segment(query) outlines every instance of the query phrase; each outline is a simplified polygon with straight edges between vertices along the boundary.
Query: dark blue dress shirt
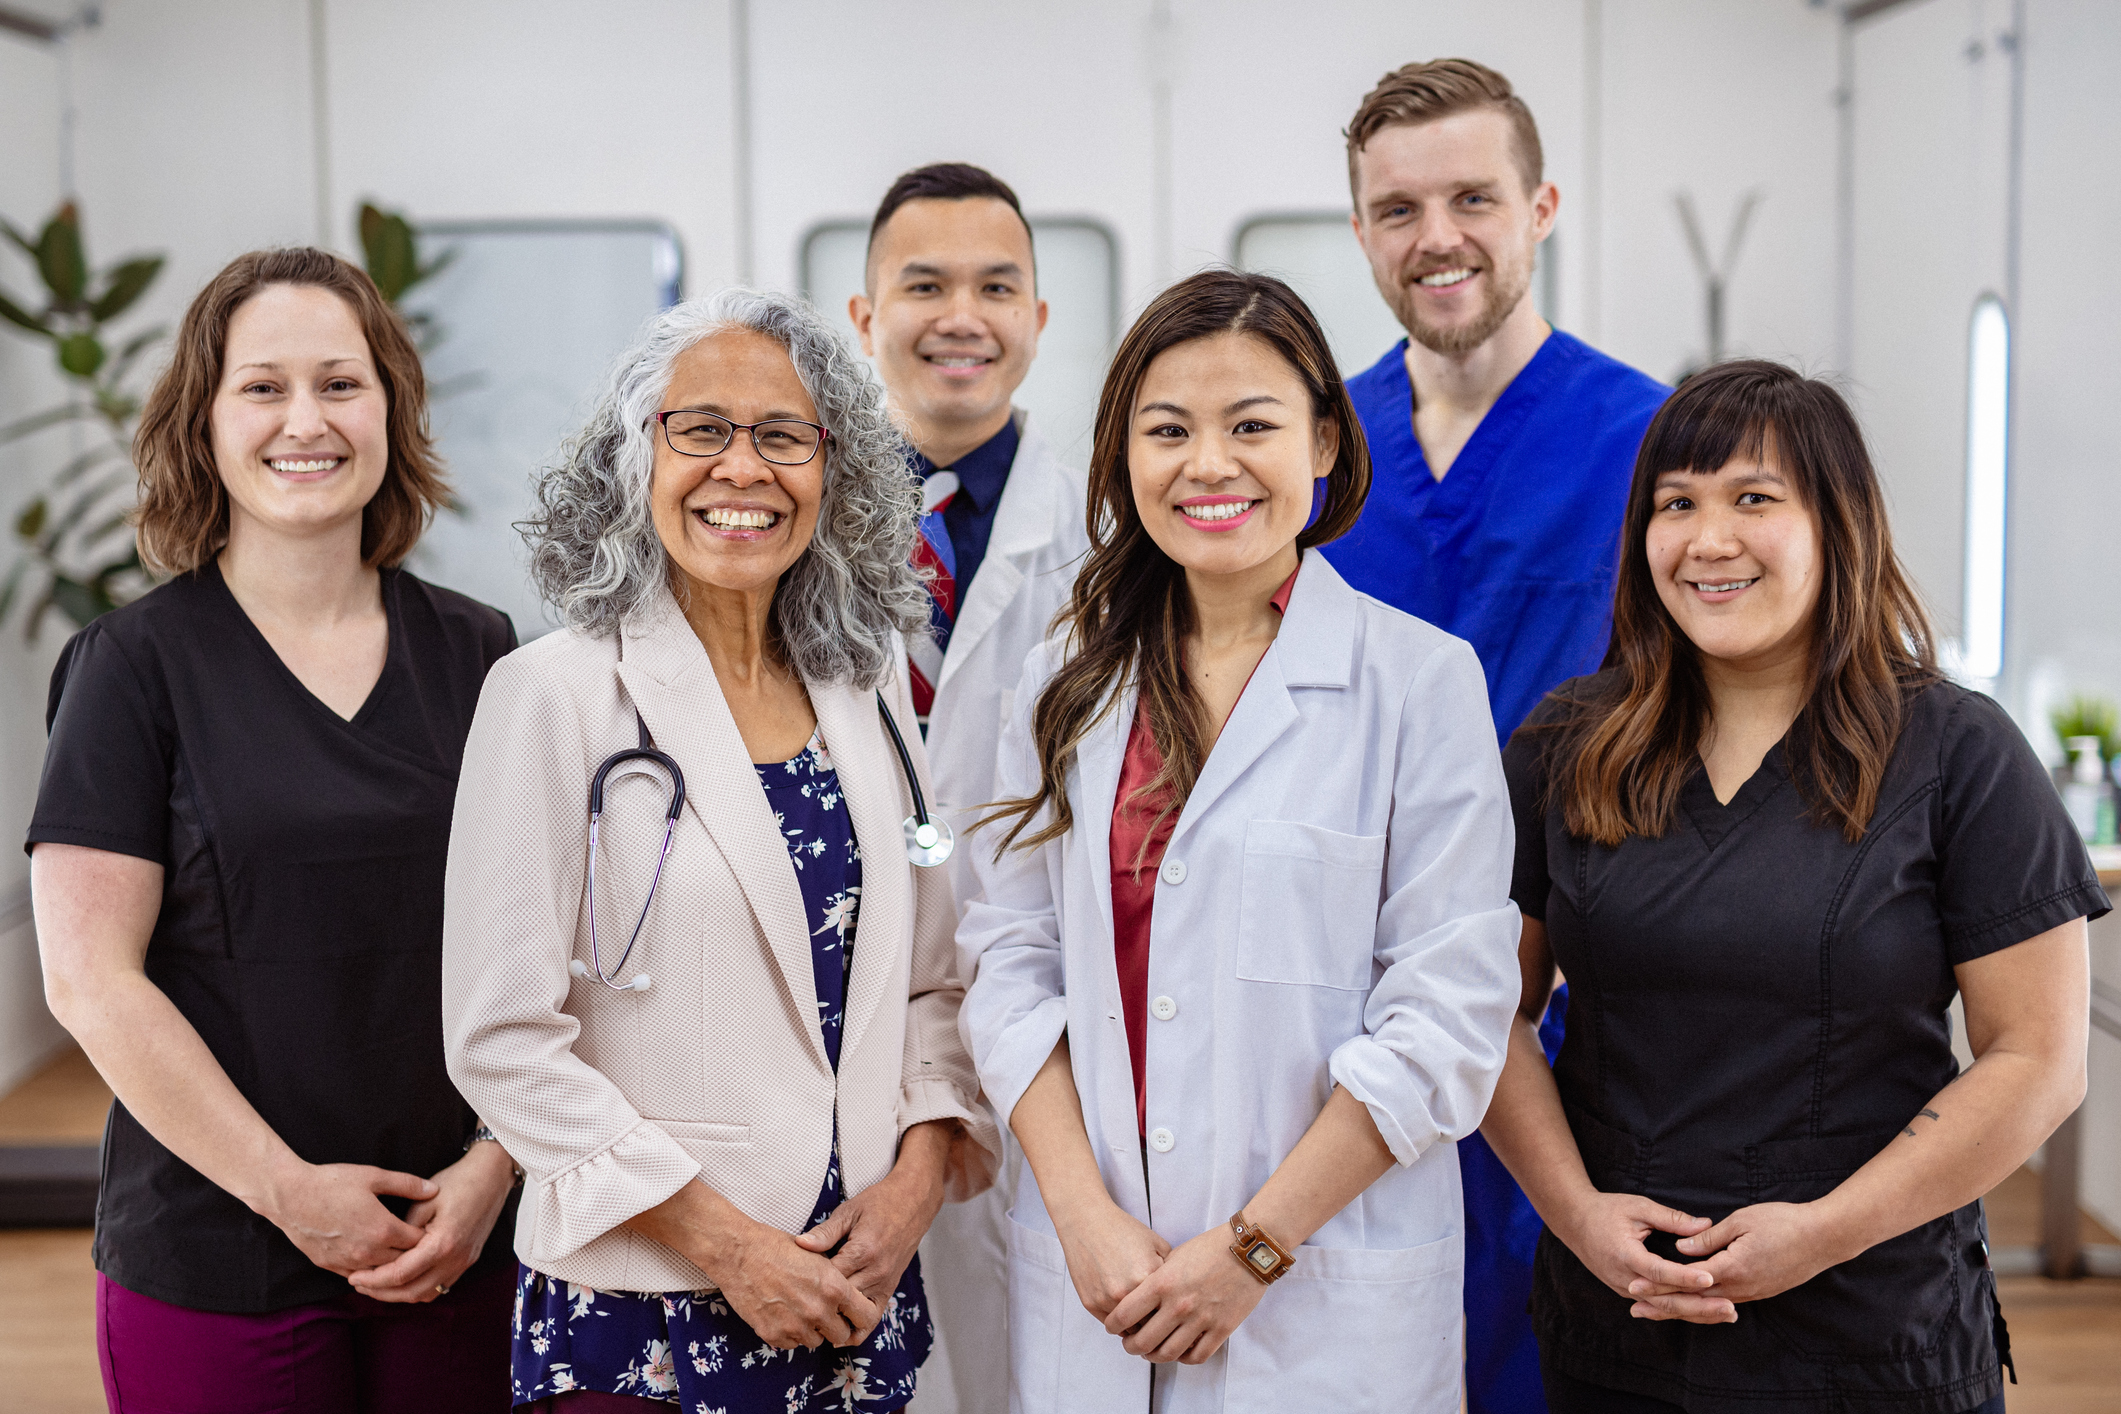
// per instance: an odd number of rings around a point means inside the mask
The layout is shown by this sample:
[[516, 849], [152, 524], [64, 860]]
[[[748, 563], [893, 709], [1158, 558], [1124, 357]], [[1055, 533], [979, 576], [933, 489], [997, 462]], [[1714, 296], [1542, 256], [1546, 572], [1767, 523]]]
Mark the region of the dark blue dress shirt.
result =
[[[942, 513], [954, 553], [957, 602], [960, 609], [986, 552], [991, 536], [995, 514], [1019, 446], [1019, 433], [1013, 416], [992, 438], [945, 468], [940, 468], [916, 452], [911, 460], [917, 476], [924, 481], [931, 472], [941, 469], [953, 471], [959, 478], [961, 489]], [[942, 646], [947, 647], [947, 629], [941, 635]]]

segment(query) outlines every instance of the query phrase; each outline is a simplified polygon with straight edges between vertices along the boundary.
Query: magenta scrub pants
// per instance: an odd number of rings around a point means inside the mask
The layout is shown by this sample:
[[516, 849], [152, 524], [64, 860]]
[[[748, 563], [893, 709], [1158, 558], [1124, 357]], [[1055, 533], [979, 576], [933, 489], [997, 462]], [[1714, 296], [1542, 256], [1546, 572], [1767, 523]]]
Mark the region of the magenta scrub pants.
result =
[[511, 1404], [510, 1353], [514, 1263], [495, 1260], [430, 1304], [383, 1303], [352, 1293], [330, 1301], [261, 1314], [223, 1314], [171, 1305], [97, 1278], [97, 1345], [105, 1394], [112, 1414], [506, 1414]]

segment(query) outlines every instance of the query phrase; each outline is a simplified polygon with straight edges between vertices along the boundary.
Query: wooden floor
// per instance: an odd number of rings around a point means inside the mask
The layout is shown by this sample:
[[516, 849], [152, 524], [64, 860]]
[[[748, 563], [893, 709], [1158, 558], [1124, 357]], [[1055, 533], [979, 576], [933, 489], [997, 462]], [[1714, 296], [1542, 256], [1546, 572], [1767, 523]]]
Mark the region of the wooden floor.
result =
[[[104, 1407], [94, 1345], [94, 1283], [88, 1231], [0, 1231], [0, 1408], [12, 1414], [102, 1414]], [[2121, 1279], [2058, 1282], [2016, 1276], [1999, 1282], [2021, 1383], [2005, 1389], [2009, 1414], [2121, 1414]], [[109, 1092], [79, 1052], [70, 1052], [0, 1101], [0, 1143], [94, 1142], [99, 1136]], [[2032, 1245], [2038, 1237], [2038, 1177], [2021, 1169], [1987, 1198], [1994, 1245]], [[2084, 1241], [2111, 1244], [2116, 1238], [2086, 1216]]]

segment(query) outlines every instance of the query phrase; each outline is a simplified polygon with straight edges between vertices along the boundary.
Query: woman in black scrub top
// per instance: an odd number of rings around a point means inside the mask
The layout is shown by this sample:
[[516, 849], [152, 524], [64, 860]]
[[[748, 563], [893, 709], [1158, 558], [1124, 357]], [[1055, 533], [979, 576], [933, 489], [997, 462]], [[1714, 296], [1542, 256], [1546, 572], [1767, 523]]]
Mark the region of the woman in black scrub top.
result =
[[[1514, 736], [1505, 755], [1520, 832], [1513, 893], [1523, 913], [1524, 997], [1507, 1067], [1483, 1130], [1545, 1220], [1532, 1299], [1549, 1404], [1554, 1410], [1772, 1414], [2000, 1412], [2008, 1342], [1986, 1256], [1982, 1195], [2019, 1165], [2080, 1100], [2086, 1078], [2087, 919], [2109, 906], [2043, 767], [1997, 704], [1940, 677], [1923, 613], [1893, 555], [1879, 487], [1852, 414], [1833, 389], [1768, 362], [1717, 366], [1682, 385], [1651, 424], [1634, 473], [1607, 671], [1561, 685]], [[1572, 989], [1567, 1040], [1550, 1072], [1535, 1034], [1558, 965]], [[1962, 1072], [1952, 1056], [1948, 1005], [1960, 994], [1975, 1064]]]
[[202, 291], [182, 322], [173, 362], [147, 404], [139, 437], [141, 553], [173, 578], [73, 637], [51, 681], [49, 752], [29, 833], [35, 910], [51, 1006], [117, 1093], [106, 1132], [95, 1245], [99, 1350], [113, 1411], [507, 1409], [511, 1254], [485, 1242], [513, 1187], [513, 1165], [450, 1084], [442, 1053], [439, 963], [445, 854], [462, 748], [487, 668], [515, 645], [504, 615], [396, 569], [447, 492], [427, 440], [423, 375], [407, 332], [365, 275], [334, 255], [300, 248], [241, 256]]

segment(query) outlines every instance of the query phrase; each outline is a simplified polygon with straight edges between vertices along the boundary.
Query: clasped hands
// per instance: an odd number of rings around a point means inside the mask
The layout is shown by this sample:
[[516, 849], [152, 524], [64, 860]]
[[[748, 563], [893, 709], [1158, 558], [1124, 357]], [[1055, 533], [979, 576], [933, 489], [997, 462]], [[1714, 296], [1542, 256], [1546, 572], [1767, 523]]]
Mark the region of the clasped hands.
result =
[[1052, 1212], [1072, 1281], [1083, 1304], [1128, 1351], [1156, 1363], [1202, 1364], [1215, 1353], [1260, 1302], [1266, 1288], [1230, 1254], [1233, 1236], [1227, 1226], [1212, 1228], [1174, 1249], [1161, 1236], [1100, 1193], [1090, 1196], [1083, 1212]]
[[676, 1251], [707, 1275], [734, 1313], [766, 1344], [777, 1349], [860, 1345], [874, 1331], [941, 1204], [948, 1155], [960, 1129], [955, 1121], [932, 1121], [912, 1126], [902, 1138], [896, 1164], [885, 1177], [844, 1201], [820, 1225], [796, 1236], [750, 1218], [705, 1183], [691, 1182], [669, 1200], [629, 1221], [628, 1226]]
[[[435, 1300], [476, 1262], [514, 1182], [513, 1163], [497, 1143], [480, 1143], [431, 1178], [359, 1164], [309, 1164], [289, 1155], [285, 1167], [271, 1176], [251, 1206], [279, 1228], [315, 1265], [347, 1278], [356, 1291], [378, 1300], [415, 1304]], [[387, 1196], [413, 1200], [402, 1220], [379, 1200]]]
[[[1771, 1202], [1740, 1208], [1719, 1222], [1677, 1211], [1640, 1195], [1591, 1193], [1577, 1204], [1556, 1234], [1598, 1278], [1619, 1295], [1630, 1298], [1632, 1317], [1709, 1324], [1736, 1322], [1738, 1304], [1781, 1294], [1854, 1254], [1842, 1250], [1820, 1205]], [[1645, 1242], [1653, 1230], [1674, 1234], [1681, 1254], [1696, 1261], [1671, 1262], [1650, 1251]]]

